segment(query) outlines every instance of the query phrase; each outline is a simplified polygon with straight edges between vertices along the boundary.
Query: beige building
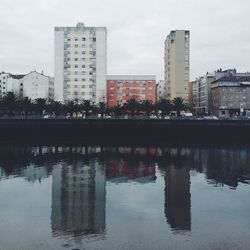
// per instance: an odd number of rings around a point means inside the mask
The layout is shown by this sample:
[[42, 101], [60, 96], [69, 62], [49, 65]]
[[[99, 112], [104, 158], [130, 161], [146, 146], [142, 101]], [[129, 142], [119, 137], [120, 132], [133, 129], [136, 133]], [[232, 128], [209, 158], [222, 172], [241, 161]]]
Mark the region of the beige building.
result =
[[166, 98], [171, 100], [177, 97], [181, 97], [187, 100], [188, 96], [189, 71], [190, 63], [190, 32], [187, 30], [176, 30], [170, 32], [165, 41], [165, 58], [164, 56], [165, 64], [165, 81], [167, 90], [166, 94]]

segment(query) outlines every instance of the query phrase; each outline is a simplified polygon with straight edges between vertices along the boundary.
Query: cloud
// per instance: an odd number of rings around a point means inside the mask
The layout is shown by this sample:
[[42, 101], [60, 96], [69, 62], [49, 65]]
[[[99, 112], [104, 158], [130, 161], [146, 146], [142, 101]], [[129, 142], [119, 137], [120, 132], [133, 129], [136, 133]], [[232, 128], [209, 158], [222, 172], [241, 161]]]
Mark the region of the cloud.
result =
[[191, 78], [198, 76], [218, 68], [236, 67], [239, 71], [249, 71], [250, 65], [246, 55], [250, 54], [250, 33], [247, 26], [250, 12], [250, 5], [248, 0], [242, 0], [238, 2], [231, 0], [210, 1], [206, 0], [199, 1], [195, 0], [157, 0], [153, 1], [145, 0], [137, 0], [131, 1], [119, 0], [115, 1], [111, 0], [71, 0], [36, 1], [26, 0], [1, 0], [0, 33], [0, 69], [17, 73], [24, 73], [34, 69], [43, 70], [48, 74], [53, 75], [54, 26], [75, 26], [78, 21], [90, 26], [106, 26], [108, 30], [108, 74], [156, 74], [158, 79], [163, 79], [164, 38], [172, 29], [191, 29]]

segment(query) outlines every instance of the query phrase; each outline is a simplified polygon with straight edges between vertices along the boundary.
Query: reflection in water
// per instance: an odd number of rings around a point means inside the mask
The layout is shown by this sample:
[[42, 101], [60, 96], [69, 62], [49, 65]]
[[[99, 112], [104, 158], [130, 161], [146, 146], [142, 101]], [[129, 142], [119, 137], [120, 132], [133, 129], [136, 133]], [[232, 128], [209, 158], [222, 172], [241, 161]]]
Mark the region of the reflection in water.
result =
[[190, 185], [190, 181], [189, 168], [186, 167], [178, 168], [178, 166], [169, 166], [166, 172], [165, 181], [165, 215], [170, 226], [175, 230], [190, 231], [191, 229], [191, 216]]
[[53, 236], [69, 235], [75, 237], [86, 235], [104, 235], [106, 230], [106, 182], [124, 183], [130, 181], [141, 183], [154, 183], [156, 179], [156, 165], [165, 180], [165, 200], [164, 209], [167, 222], [173, 231], [181, 233], [191, 231], [191, 205], [190, 182], [190, 170], [194, 169], [198, 172], [204, 173], [210, 185], [227, 185], [235, 189], [240, 182], [249, 184], [250, 176], [250, 149], [227, 149], [213, 148], [205, 149], [157, 147], [90, 147], [86, 146], [80, 147], [64, 147], [52, 146], [50, 147], [0, 147], [0, 179], [12, 176], [24, 177], [28, 182], [42, 181], [52, 175], [52, 196], [51, 225]]
[[52, 175], [52, 205], [51, 224], [54, 235], [66, 234], [70, 234], [74, 236], [78, 236], [84, 234], [100, 234], [104, 232], [105, 228], [105, 215], [106, 193], [106, 183], [104, 170], [102, 168], [97, 162], [90, 162], [89, 165], [83, 165], [81, 161], [73, 161], [71, 165], [63, 163], [63, 164], [54, 168]]

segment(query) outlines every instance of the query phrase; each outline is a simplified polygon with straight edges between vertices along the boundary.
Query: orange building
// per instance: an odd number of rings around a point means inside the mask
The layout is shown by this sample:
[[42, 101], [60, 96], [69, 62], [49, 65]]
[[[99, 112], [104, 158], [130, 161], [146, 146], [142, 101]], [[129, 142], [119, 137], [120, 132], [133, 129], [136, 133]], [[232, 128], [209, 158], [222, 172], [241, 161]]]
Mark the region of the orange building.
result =
[[156, 76], [146, 75], [111, 75], [107, 77], [107, 104], [110, 108], [119, 104], [124, 105], [130, 98], [135, 98], [138, 102], [148, 100], [154, 103], [156, 102]]

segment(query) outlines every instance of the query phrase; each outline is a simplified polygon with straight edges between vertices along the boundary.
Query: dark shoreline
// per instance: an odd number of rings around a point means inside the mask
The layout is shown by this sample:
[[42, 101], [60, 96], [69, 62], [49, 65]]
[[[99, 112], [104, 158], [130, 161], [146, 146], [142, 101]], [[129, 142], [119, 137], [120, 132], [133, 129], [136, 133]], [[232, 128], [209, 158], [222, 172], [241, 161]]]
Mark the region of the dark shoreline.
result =
[[171, 120], [149, 119], [15, 119], [0, 119], [0, 144], [10, 143], [31, 144], [41, 145], [48, 144], [79, 144], [122, 145], [131, 145], [135, 144], [140, 145], [194, 145], [221, 145], [234, 144], [247, 146], [250, 142], [250, 120]]

